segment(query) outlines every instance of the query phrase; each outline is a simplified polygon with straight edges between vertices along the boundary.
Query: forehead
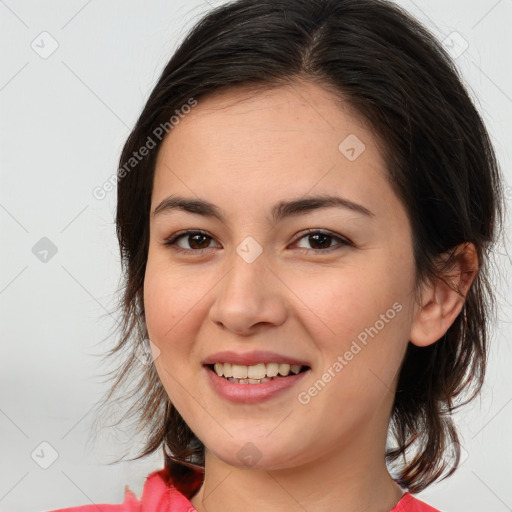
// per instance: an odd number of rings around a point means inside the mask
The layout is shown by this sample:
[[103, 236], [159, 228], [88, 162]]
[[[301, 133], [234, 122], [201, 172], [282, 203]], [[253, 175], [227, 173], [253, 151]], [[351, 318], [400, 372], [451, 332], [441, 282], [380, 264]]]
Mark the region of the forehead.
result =
[[262, 204], [266, 201], [276, 202], [283, 197], [296, 197], [315, 192], [324, 194], [341, 191], [343, 195], [363, 204], [385, 199], [385, 192], [392, 194], [387, 181], [385, 164], [375, 136], [367, 124], [356, 112], [325, 89], [315, 84], [300, 83], [292, 85], [257, 91], [247, 88], [224, 91], [199, 100], [197, 105], [174, 126], [162, 143], [157, 159], [153, 193], [153, 205], [171, 193], [201, 197], [216, 197], [233, 205]]
[[[206, 134], [210, 140], [216, 139], [220, 142], [225, 142], [229, 139], [239, 141], [243, 139], [248, 142], [262, 136], [261, 132], [271, 132], [279, 137], [277, 142], [290, 139], [289, 133], [297, 142], [303, 137], [309, 137], [311, 143], [320, 142], [320, 137], [314, 135], [321, 134], [326, 146], [334, 144], [336, 150], [339, 137], [357, 131], [370, 145], [377, 141], [370, 126], [349, 103], [320, 85], [306, 82], [299, 83], [264, 89], [246, 86], [220, 91], [200, 99], [190, 113], [180, 116], [179, 122], [172, 130], [167, 138], [190, 138], [194, 131], [197, 139]], [[229, 137], [223, 132], [217, 130], [218, 125], [229, 132]], [[267, 142], [275, 138], [271, 136]]]

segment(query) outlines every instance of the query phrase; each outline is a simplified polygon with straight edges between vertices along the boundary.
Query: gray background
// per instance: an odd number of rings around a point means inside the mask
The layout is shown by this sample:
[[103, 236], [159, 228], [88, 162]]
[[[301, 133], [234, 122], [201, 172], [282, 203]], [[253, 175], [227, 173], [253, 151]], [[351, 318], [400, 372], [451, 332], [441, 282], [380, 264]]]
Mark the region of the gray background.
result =
[[[122, 502], [126, 483], [140, 496], [146, 474], [163, 466], [160, 454], [135, 462], [105, 465], [131, 448], [132, 456], [141, 442], [132, 432], [106, 427], [91, 439], [95, 405], [107, 388], [101, 375], [111, 367], [98, 357], [114, 342], [110, 335], [120, 269], [113, 222], [115, 190], [99, 201], [91, 193], [115, 172], [120, 150], [163, 66], [189, 28], [216, 2], [201, 0], [153, 0], [148, 2], [83, 0], [39, 2], [0, 0], [0, 34], [2, 53], [0, 71], [0, 146], [1, 182], [0, 201], [1, 263], [0, 286], [1, 343], [0, 382], [0, 511], [33, 512], [81, 504]], [[488, 378], [481, 397], [456, 417], [463, 436], [464, 463], [454, 476], [416, 496], [445, 512], [497, 512], [512, 510], [511, 466], [512, 458], [512, 405], [509, 289], [510, 261], [503, 248], [497, 258], [502, 274], [494, 279], [499, 293], [499, 321], [494, 332]], [[419, 17], [440, 38], [447, 41], [488, 125], [507, 180], [511, 184], [512, 74], [510, 69], [512, 0], [435, 0], [427, 2], [405, 0], [399, 3]], [[508, 202], [512, 197], [512, 189], [507, 185]]]

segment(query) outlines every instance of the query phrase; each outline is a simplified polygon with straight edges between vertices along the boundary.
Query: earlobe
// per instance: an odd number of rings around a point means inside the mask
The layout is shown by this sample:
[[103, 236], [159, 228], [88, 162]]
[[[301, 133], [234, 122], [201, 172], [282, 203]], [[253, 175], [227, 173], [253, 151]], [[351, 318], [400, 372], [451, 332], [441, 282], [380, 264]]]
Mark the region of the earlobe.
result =
[[409, 339], [414, 345], [422, 347], [430, 345], [439, 340], [447, 331], [461, 311], [464, 306], [465, 298], [478, 271], [478, 259], [475, 247], [470, 243], [458, 245], [454, 251], [440, 258], [443, 263], [453, 254], [452, 261], [449, 268], [443, 272], [441, 277], [430, 283], [424, 285], [421, 291], [421, 302], [415, 306], [414, 316]]

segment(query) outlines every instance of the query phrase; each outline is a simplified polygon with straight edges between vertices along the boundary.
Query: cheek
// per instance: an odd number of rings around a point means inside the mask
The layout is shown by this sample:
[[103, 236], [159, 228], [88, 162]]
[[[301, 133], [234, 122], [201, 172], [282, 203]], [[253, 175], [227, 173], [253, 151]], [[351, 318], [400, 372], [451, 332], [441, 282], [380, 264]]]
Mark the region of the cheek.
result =
[[380, 320], [381, 315], [385, 315], [385, 320], [397, 317], [397, 308], [393, 309], [394, 304], [403, 302], [406, 289], [405, 284], [398, 279], [391, 278], [389, 273], [384, 273], [384, 265], [380, 262], [374, 265], [368, 262], [364, 265], [334, 269], [322, 269], [322, 273], [297, 276], [293, 281], [294, 285], [293, 289], [294, 293], [311, 313], [312, 322], [316, 322], [313, 339], [319, 336], [346, 341], [356, 336]]
[[[328, 280], [308, 279], [297, 293], [316, 315], [309, 327], [310, 334], [321, 353], [321, 371], [329, 371], [336, 374], [336, 380], [341, 386], [336, 389], [350, 400], [375, 390], [375, 397], [380, 396], [393, 384], [407, 345], [410, 326], [409, 314], [412, 282], [412, 268], [405, 262], [394, 262], [395, 268], [390, 268], [391, 260], [377, 258], [372, 263], [369, 259], [364, 267], [340, 269], [339, 274], [331, 273]], [[402, 272], [395, 267], [402, 264]]]
[[190, 415], [190, 405], [183, 393], [183, 388], [190, 379], [190, 366], [184, 363], [189, 362], [193, 344], [194, 335], [192, 330], [198, 306], [197, 300], [193, 295], [193, 287], [185, 286], [173, 275], [163, 268], [159, 270], [149, 259], [144, 282], [144, 298], [145, 318], [149, 339], [158, 347], [159, 353], [154, 362], [157, 373], [170, 400], [180, 412]]
[[160, 346], [165, 333], [176, 323], [179, 313], [176, 307], [180, 304], [172, 304], [172, 298], [174, 294], [174, 290], [161, 274], [157, 277], [157, 273], [152, 271], [151, 266], [148, 265], [144, 282], [144, 306], [146, 323], [150, 339], [155, 342]]
[[155, 247], [150, 243], [149, 251], [144, 280], [144, 305], [146, 321], [149, 333], [153, 332], [155, 338], [162, 338], [163, 334], [170, 331], [185, 314], [188, 309], [187, 305], [192, 302], [194, 287], [191, 282], [181, 277], [178, 269], [170, 267], [165, 251]]
[[207, 299], [206, 294], [213, 284], [199, 276], [192, 275], [188, 272], [181, 272], [177, 269], [170, 269], [165, 257], [158, 256], [153, 257], [149, 256], [144, 282], [144, 301], [145, 317], [149, 338], [159, 348], [161, 356], [159, 363], [165, 365], [174, 371], [180, 372], [185, 371], [185, 366], [177, 363], [185, 358], [189, 359], [193, 354], [195, 346], [194, 341], [198, 336], [198, 330], [204, 322], [204, 315], [206, 315]]
[[[187, 310], [187, 304], [193, 301], [190, 296], [192, 287], [183, 286], [175, 276], [171, 274], [168, 268], [149, 256], [144, 282], [144, 299], [145, 319], [150, 339], [158, 346], [162, 354], [168, 351], [170, 347], [169, 341], [175, 338], [179, 329]], [[172, 344], [179, 347], [179, 344]]]

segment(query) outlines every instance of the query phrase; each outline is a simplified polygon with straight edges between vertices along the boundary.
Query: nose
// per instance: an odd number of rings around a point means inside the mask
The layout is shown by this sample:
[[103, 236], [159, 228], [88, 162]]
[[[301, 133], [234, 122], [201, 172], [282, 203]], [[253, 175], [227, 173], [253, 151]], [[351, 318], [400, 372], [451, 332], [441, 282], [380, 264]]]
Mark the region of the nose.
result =
[[234, 258], [234, 262], [232, 266], [214, 289], [215, 298], [210, 311], [210, 320], [219, 326], [222, 330], [230, 331], [240, 336], [250, 336], [263, 329], [279, 326], [285, 322], [287, 314], [287, 302], [286, 295], [289, 290], [272, 269], [267, 266], [263, 253], [254, 261], [249, 263], [237, 254]]

